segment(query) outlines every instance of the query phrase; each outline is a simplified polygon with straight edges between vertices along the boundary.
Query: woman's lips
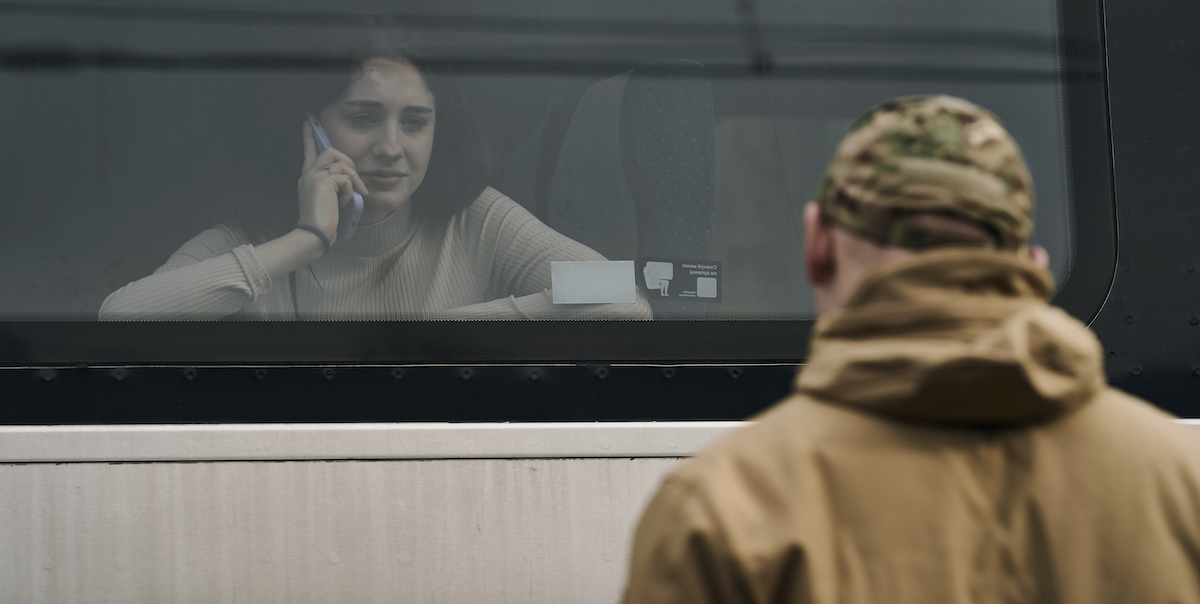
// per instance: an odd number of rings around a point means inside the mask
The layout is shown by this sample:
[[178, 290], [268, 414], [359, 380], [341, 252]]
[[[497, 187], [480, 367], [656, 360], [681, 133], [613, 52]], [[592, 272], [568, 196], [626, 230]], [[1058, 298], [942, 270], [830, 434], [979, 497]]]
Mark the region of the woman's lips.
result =
[[402, 172], [382, 171], [374, 171], [372, 172], [359, 173], [363, 178], [378, 185], [395, 185], [401, 183], [408, 175]]

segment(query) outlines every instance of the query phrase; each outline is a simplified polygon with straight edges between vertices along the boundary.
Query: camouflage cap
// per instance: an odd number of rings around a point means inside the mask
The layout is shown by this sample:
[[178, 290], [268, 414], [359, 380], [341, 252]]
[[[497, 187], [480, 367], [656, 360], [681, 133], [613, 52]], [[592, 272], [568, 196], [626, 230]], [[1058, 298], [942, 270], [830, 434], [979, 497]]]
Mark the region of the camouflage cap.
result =
[[[902, 97], [882, 104], [857, 120], [837, 149], [818, 192], [817, 201], [825, 217], [841, 227], [880, 244], [917, 249], [947, 245], [965, 245], [1017, 249], [1027, 244], [1032, 231], [1033, 191], [1030, 175], [1018, 146], [993, 114], [964, 100], [947, 96]], [[985, 241], [954, 231], [940, 230], [904, 218], [922, 214], [937, 214], [980, 227], [989, 236]]]

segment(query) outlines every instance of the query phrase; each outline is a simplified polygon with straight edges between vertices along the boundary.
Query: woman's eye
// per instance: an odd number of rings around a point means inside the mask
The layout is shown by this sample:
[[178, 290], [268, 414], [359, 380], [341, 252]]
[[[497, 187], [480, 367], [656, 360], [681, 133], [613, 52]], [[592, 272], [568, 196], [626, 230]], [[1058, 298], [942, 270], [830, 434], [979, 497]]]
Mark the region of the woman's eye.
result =
[[400, 121], [405, 130], [412, 132], [416, 132], [422, 130], [427, 125], [427, 121], [421, 118], [415, 117], [409, 117]]
[[374, 125], [376, 122], [375, 118], [369, 114], [357, 114], [350, 116], [349, 121], [353, 124], [361, 126], [367, 126]]

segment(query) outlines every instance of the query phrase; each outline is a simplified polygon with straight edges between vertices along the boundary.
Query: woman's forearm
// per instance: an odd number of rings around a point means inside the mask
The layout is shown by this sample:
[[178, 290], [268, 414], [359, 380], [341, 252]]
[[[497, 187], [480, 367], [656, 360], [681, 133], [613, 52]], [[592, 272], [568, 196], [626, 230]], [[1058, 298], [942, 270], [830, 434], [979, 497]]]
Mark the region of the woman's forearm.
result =
[[196, 263], [160, 271], [125, 286], [109, 295], [104, 302], [99, 313], [100, 320], [210, 320], [223, 318], [240, 310], [259, 291], [270, 287], [270, 279], [253, 258], [252, 247], [243, 245], [224, 254]]
[[102, 305], [99, 316], [100, 320], [211, 320], [223, 318], [239, 311], [248, 303], [270, 289], [273, 283], [285, 278], [287, 274], [314, 261], [324, 253], [324, 247], [319, 238], [305, 231], [293, 231], [283, 236], [258, 246], [241, 245], [226, 253], [197, 262], [170, 263], [154, 274], [129, 284], [110, 295]]
[[273, 282], [281, 280], [294, 271], [310, 264], [321, 258], [325, 252], [323, 242], [314, 234], [304, 230], [296, 229], [280, 237], [254, 247], [255, 256]]

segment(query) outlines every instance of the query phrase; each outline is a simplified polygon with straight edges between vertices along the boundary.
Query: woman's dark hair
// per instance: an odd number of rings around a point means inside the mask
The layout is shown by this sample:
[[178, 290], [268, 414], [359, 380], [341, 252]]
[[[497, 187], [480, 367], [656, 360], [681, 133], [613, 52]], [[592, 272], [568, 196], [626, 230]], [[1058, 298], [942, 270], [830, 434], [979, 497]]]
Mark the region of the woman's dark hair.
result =
[[487, 185], [488, 169], [484, 148], [462, 89], [454, 79], [413, 50], [399, 47], [375, 46], [352, 55], [347, 71], [338, 76], [314, 78], [302, 100], [303, 110], [314, 114], [340, 97], [351, 82], [362, 74], [365, 63], [373, 59], [390, 59], [410, 65], [418, 71], [435, 99], [436, 122], [432, 152], [424, 179], [411, 197], [415, 215], [426, 217], [449, 216], [457, 213], [472, 203]]
[[251, 240], [257, 243], [268, 241], [292, 229], [296, 223], [295, 183], [302, 154], [298, 128], [306, 113], [315, 113], [340, 98], [350, 84], [363, 73], [363, 66], [368, 60], [380, 58], [391, 59], [411, 65], [418, 71], [435, 99], [436, 122], [433, 147], [425, 177], [411, 199], [415, 216], [429, 218], [448, 217], [458, 213], [472, 203], [488, 184], [489, 168], [484, 146], [464, 92], [454, 77], [438, 69], [436, 64], [409, 49], [383, 44], [376, 44], [324, 65], [327, 69], [306, 74], [291, 87], [275, 90], [272, 95], [291, 109], [271, 118], [281, 127], [281, 156], [264, 161], [257, 174], [267, 187], [256, 191], [252, 198], [235, 200], [225, 214], [229, 223], [242, 229]]
[[384, 42], [372, 42], [357, 52], [344, 54], [339, 58], [317, 61], [313, 70], [291, 76], [276, 84], [263, 99], [260, 111], [271, 110], [264, 118], [277, 127], [277, 153], [271, 153], [257, 161], [252, 174], [232, 179], [233, 185], [216, 197], [213, 218], [243, 231], [255, 244], [269, 241], [291, 230], [297, 221], [296, 183], [302, 158], [300, 126], [307, 112], [315, 114], [341, 97], [352, 82], [362, 75], [365, 62], [378, 58], [392, 59], [414, 66], [435, 98], [436, 123], [433, 147], [425, 177], [411, 199], [415, 216], [427, 218], [448, 217], [458, 213], [473, 202], [488, 184], [489, 166], [485, 149], [464, 91], [457, 79], [414, 51]]

